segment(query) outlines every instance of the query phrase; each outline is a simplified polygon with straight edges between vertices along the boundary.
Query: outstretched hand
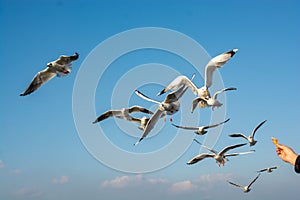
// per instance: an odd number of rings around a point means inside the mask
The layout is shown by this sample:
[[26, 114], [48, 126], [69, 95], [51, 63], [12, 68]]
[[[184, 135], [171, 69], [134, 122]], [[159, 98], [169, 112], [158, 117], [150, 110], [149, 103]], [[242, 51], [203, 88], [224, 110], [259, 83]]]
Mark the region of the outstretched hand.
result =
[[295, 165], [296, 160], [298, 155], [289, 147], [285, 145], [281, 144], [277, 144], [276, 147], [276, 152], [277, 154], [283, 161], [291, 163], [293, 165]]

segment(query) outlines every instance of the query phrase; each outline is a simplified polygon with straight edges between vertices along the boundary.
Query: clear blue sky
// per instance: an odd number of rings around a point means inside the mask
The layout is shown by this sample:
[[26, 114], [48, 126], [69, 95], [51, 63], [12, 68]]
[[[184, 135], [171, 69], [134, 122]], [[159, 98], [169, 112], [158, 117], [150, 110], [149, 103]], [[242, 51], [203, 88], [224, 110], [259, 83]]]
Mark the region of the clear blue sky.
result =
[[[216, 0], [210, 1], [86, 1], [57, 0], [35, 1], [0, 0], [0, 63], [1, 113], [0, 140], [0, 199], [7, 200], [24, 199], [29, 200], [40, 199], [44, 200], [61, 199], [158, 199], [204, 199], [229, 198], [233, 200], [244, 199], [295, 199], [299, 194], [299, 175], [295, 174], [291, 165], [284, 163], [276, 156], [274, 146], [269, 139], [273, 136], [278, 138], [279, 142], [292, 146], [296, 152], [300, 153], [299, 116], [299, 76], [300, 70], [298, 63], [300, 38], [299, 15], [300, 2], [296, 1], [255, 1], [241, 2], [236, 0], [220, 1]], [[92, 50], [112, 36], [131, 29], [145, 27], [159, 27], [176, 31], [199, 43], [208, 54], [198, 58], [205, 64], [208, 60], [207, 55], [212, 57], [230, 49], [239, 48], [238, 53], [219, 71], [226, 87], [238, 87], [237, 91], [227, 93], [225, 107], [214, 112], [220, 112], [226, 108], [226, 118], [232, 118], [224, 127], [214, 147], [219, 150], [228, 145], [243, 142], [236, 138], [228, 138], [228, 134], [235, 132], [250, 134], [253, 128], [264, 119], [268, 120], [257, 133], [256, 138], [258, 142], [254, 154], [232, 158], [220, 169], [212, 159], [207, 159], [189, 167], [185, 163], [201, 151], [198, 145], [192, 143], [180, 158], [165, 168], [148, 173], [129, 173], [113, 169], [95, 159], [81, 140], [82, 135], [91, 133], [79, 133], [74, 122], [72, 106], [76, 77], [88, 63]], [[197, 71], [205, 66], [194, 66], [183, 58], [168, 52], [152, 49], [145, 49], [131, 52], [116, 59], [104, 72], [95, 93], [94, 117], [111, 108], [111, 101], [115, 109], [136, 104], [155, 109], [154, 105], [140, 99], [133, 94], [129, 94], [129, 105], [118, 104], [118, 99], [112, 91], [119, 80], [136, 67], [144, 65], [148, 68], [160, 66], [171, 69], [188, 76], [196, 72], [195, 83], [200, 87], [203, 83], [203, 79]], [[134, 153], [145, 153], [159, 150], [167, 144], [177, 135], [190, 141], [194, 136], [187, 132], [179, 132], [168, 122], [159, 124], [162, 128], [155, 137], [150, 137], [135, 148], [131, 145], [138, 139], [126, 134], [119, 126], [127, 128], [132, 134], [140, 134], [135, 125], [118, 120], [109, 119], [98, 125], [92, 125], [93, 118], [86, 119], [91, 128], [101, 127], [109, 140], [121, 149]], [[31, 95], [24, 97], [18, 96], [28, 85], [35, 74], [61, 54], [72, 55], [76, 50], [81, 56], [73, 65], [73, 71], [69, 76], [62, 78], [55, 78]], [[272, 174], [263, 174], [253, 186], [253, 190], [247, 194], [229, 185], [226, 180], [246, 184], [257, 175], [254, 171], [274, 165], [281, 167]], [[154, 95], [162, 89], [162, 84], [151, 83], [147, 85], [140, 85], [140, 89], [148, 95], [159, 100], [164, 99]], [[97, 57], [98, 69], [102, 69], [101, 62], [126, 44], [117, 44]], [[153, 77], [168, 82], [174, 77], [172, 73], [158, 75], [139, 73], [142, 80]], [[204, 109], [192, 116], [201, 115], [199, 124], [204, 125], [210, 122], [210, 109]], [[109, 150], [100, 148], [101, 155], [114, 156]], [[144, 161], [154, 163], [173, 155], [167, 155], [156, 159]], [[175, 123], [180, 123], [180, 112], [173, 116]], [[124, 158], [120, 158], [120, 165], [131, 166]], [[188, 90], [186, 98], [191, 100], [193, 94]], [[249, 151], [248, 146], [236, 151]], [[180, 47], [185, 45], [175, 42], [174, 46]], [[201, 141], [205, 141], [205, 137], [195, 137]]]

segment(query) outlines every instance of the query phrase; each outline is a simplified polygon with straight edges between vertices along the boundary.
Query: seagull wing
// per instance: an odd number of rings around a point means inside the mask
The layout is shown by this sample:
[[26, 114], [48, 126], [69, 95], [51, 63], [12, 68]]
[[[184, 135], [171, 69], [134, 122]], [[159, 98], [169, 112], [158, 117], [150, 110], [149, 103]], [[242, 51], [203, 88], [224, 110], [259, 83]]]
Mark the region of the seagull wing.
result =
[[228, 119], [224, 121], [219, 123], [206, 126], [203, 127], [203, 129], [206, 129], [215, 127], [225, 123], [229, 121], [230, 119], [231, 118]]
[[157, 104], [161, 104], [161, 103], [148, 97], [139, 91], [137, 90], [135, 91], [136, 95], [137, 95], [142, 98], [146, 100]]
[[212, 154], [203, 153], [205, 154], [201, 154], [196, 156], [187, 162], [188, 165], [194, 164], [208, 157], [214, 157], [214, 155]]
[[221, 155], [226, 153], [228, 151], [232, 149], [246, 145], [248, 143], [242, 143], [244, 144], [239, 144], [233, 145], [226, 147], [221, 151], [220, 152], [219, 154]]
[[75, 54], [71, 56], [63, 56], [65, 55], [58, 57], [60, 58], [54, 61], [56, 64], [63, 65], [67, 65], [71, 63], [73, 61], [77, 60], [79, 57], [79, 55], [76, 51]]
[[179, 88], [184, 85], [189, 87], [193, 92], [193, 93], [197, 95], [198, 91], [197, 93], [197, 86], [195, 86], [195, 85], [190, 79], [185, 76], [181, 75], [181, 76], [176, 77], [169, 85], [160, 92], [159, 91], [158, 95], [161, 95], [170, 90], [175, 90]]
[[39, 88], [43, 84], [50, 80], [54, 77], [55, 77], [56, 73], [54, 70], [48, 67], [46, 69], [37, 73], [26, 90], [21, 94], [20, 95], [20, 96], [24, 96], [30, 94]]
[[[167, 95], [164, 101], [166, 103], [171, 103], [177, 101], [181, 98], [188, 88], [188, 86], [184, 85], [183, 84], [180, 88], [173, 92]], [[192, 81], [195, 75], [194, 73], [191, 79]]]
[[139, 106], [133, 106], [128, 109], [129, 113], [137, 112], [141, 112], [149, 114], [153, 114], [153, 112], [143, 107]]
[[228, 135], [231, 137], [242, 137], [246, 139], [247, 140], [248, 140], [247, 136], [243, 135], [245, 134], [239, 133], [236, 133]]
[[253, 183], [259, 178], [260, 174], [258, 174], [254, 180], [252, 180], [248, 186], [249, 189]]
[[101, 115], [93, 122], [94, 124], [98, 122], [102, 121], [110, 117], [115, 116], [120, 116], [120, 115], [122, 112], [118, 110], [110, 110], [106, 112]]
[[146, 137], [155, 126], [158, 121], [161, 117], [163, 115], [164, 111], [162, 111], [162, 110], [158, 108], [154, 114], [153, 114], [149, 120], [146, 125], [142, 136], [134, 145], [136, 145]]
[[260, 173], [263, 172], [264, 172], [268, 170], [267, 168], [263, 169], [260, 170], [256, 172]]
[[208, 150], [215, 154], [219, 153], [218, 152], [211, 148], [204, 145], [197, 140], [195, 138], [194, 141]]
[[232, 88], [225, 88], [216, 92], [213, 96], [213, 99], [217, 99], [217, 96], [221, 93], [227, 91], [233, 90], [237, 90], [237, 88], [230, 87]]
[[236, 156], [241, 155], [249, 154], [255, 152], [255, 150], [250, 150], [252, 151], [245, 152], [235, 153], [223, 155], [226, 157]]
[[205, 68], [205, 86], [208, 88], [212, 85], [213, 73], [216, 69], [221, 67], [235, 54], [238, 50], [239, 49], [235, 49], [221, 54], [211, 59], [208, 63]]
[[262, 122], [257, 126], [256, 126], [251, 135], [251, 137], [255, 137], [254, 136], [256, 132], [267, 120], [265, 120]]
[[139, 118], [131, 117], [131, 120], [129, 121], [135, 122], [141, 124], [141, 119]]
[[226, 182], [231, 183], [229, 184], [233, 185], [237, 187], [244, 188], [243, 186], [229, 181]]
[[191, 113], [193, 113], [195, 109], [201, 100], [202, 101], [203, 101], [206, 106], [207, 104], [207, 100], [200, 97], [195, 98], [192, 102], [191, 109]]
[[271, 169], [277, 169], [279, 167], [275, 166], [273, 167], [269, 168]]
[[184, 126], [180, 126], [173, 124], [172, 125], [178, 128], [190, 130], [198, 130], [198, 127], [194, 127]]

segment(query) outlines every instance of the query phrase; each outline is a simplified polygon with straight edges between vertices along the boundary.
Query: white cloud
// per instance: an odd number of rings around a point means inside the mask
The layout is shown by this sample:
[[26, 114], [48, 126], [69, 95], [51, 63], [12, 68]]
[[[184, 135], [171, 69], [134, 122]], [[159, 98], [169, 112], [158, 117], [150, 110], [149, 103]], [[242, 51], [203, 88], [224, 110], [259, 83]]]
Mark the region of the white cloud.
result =
[[15, 192], [14, 193], [15, 196], [22, 197], [22, 198], [27, 197], [27, 198], [29, 197], [33, 198], [34, 197], [40, 197], [43, 193], [40, 191], [32, 189], [27, 188], [23, 187], [25, 188], [21, 188]]
[[169, 183], [170, 182], [166, 179], [160, 178], [154, 179], [156, 178], [154, 178], [147, 179], [148, 182], [152, 184], [162, 183], [163, 184]]
[[67, 176], [61, 176], [60, 178], [56, 178], [52, 179], [52, 183], [57, 184], [64, 184], [69, 182], [70, 178]]
[[232, 176], [232, 174], [207, 174], [205, 175], [204, 175], [195, 180], [194, 183], [197, 184], [202, 191], [209, 191], [213, 188], [231, 178]]
[[193, 191], [197, 189], [197, 185], [193, 184], [191, 181], [187, 180], [186, 181], [182, 181], [173, 183], [170, 188], [169, 191], [171, 193], [177, 193], [188, 192]]
[[4, 163], [1, 159], [0, 162], [0, 169], [5, 167]]
[[232, 175], [230, 174], [216, 174], [210, 175], [212, 174], [207, 174], [205, 175], [204, 175], [195, 180], [195, 182], [202, 183], [207, 183], [211, 184], [221, 181], [225, 181], [232, 177]]
[[151, 178], [147, 178], [142, 175], [137, 175], [133, 176], [123, 176], [117, 177], [111, 180], [106, 180], [101, 183], [101, 187], [105, 187], [120, 188], [124, 188], [130, 186], [134, 186], [138, 185], [140, 186], [144, 184], [163, 184], [168, 183], [168, 181], [167, 179], [157, 178], [159, 179]]

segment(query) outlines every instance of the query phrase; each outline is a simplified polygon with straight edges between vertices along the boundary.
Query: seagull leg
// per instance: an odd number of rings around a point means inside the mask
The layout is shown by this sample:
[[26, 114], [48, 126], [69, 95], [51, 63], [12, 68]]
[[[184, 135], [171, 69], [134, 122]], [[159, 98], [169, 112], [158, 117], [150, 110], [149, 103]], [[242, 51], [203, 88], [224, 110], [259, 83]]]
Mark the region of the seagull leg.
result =
[[171, 123], [173, 120], [171, 115], [170, 120]]
[[164, 122], [166, 122], [166, 117], [164, 117]]

